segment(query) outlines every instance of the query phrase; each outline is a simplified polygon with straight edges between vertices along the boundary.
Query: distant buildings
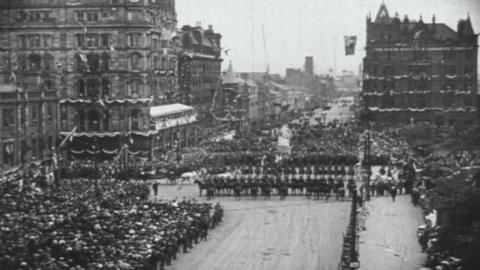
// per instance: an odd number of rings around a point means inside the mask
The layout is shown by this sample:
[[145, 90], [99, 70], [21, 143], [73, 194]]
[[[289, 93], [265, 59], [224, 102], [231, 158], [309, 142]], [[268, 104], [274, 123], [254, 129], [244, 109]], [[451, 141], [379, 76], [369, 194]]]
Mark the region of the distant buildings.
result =
[[313, 57], [306, 57], [305, 59], [304, 70], [291, 68], [286, 68], [285, 84], [291, 86], [295, 86], [306, 90], [307, 94], [312, 96], [312, 103], [314, 107], [322, 106], [327, 104], [330, 99], [333, 98], [335, 89], [334, 78], [328, 75], [322, 76], [314, 74]]
[[363, 90], [363, 115], [364, 119], [391, 122], [430, 121], [438, 123], [471, 122], [476, 118], [477, 80], [477, 37], [472, 28], [470, 18], [460, 20], [455, 31], [445, 24], [436, 22], [435, 16], [429, 24], [420, 17], [418, 21], [411, 20], [406, 16], [401, 20], [397, 14], [391, 17], [385, 5], [382, 4], [375, 19], [367, 18], [367, 34], [366, 55], [364, 59]]

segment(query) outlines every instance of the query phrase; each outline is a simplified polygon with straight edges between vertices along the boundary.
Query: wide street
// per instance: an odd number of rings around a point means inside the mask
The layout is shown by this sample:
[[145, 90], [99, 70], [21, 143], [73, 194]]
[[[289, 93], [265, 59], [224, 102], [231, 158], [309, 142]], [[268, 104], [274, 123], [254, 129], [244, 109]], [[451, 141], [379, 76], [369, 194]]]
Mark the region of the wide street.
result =
[[[181, 254], [168, 269], [179, 270], [242, 270], [246, 269], [253, 270], [257, 269], [266, 270], [319, 269], [324, 270], [337, 269], [341, 254], [342, 238], [347, 226], [350, 206], [350, 202], [318, 201], [307, 200], [303, 197], [289, 197], [284, 201], [280, 201], [278, 197], [272, 197], [269, 201], [260, 198], [256, 201], [244, 198], [238, 201], [231, 197], [217, 197], [213, 202], [219, 201], [224, 207], [225, 215], [222, 224], [210, 233], [207, 242], [202, 242], [198, 245], [188, 254]], [[190, 185], [180, 189], [176, 186], [162, 185], [159, 188], [158, 198], [193, 198], [199, 201], [205, 201], [205, 197], [198, 197], [198, 190], [196, 186]]]

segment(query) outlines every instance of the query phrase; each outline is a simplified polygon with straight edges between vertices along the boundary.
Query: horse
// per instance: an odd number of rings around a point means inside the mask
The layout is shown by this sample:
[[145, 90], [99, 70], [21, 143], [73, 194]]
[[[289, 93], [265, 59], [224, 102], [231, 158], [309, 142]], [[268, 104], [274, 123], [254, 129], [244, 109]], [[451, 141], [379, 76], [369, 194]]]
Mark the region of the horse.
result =
[[207, 189], [207, 185], [205, 183], [200, 180], [195, 180], [195, 182], [193, 183], [197, 184], [197, 185], [199, 189], [199, 195], [201, 198], [202, 194], [202, 191]]
[[201, 175], [201, 172], [199, 171], [194, 171], [190, 172], [187, 172], [182, 174], [179, 179], [178, 184], [182, 185], [185, 183], [191, 184], [193, 180], [193, 182], [198, 179]]

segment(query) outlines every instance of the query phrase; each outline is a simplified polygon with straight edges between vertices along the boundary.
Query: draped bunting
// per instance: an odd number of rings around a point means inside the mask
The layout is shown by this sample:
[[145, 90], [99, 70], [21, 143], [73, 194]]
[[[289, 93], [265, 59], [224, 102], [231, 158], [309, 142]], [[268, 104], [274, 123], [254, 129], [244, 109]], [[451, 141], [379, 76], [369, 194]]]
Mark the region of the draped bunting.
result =
[[[74, 133], [73, 136], [76, 137], [86, 137], [91, 138], [96, 137], [103, 138], [107, 137], [111, 138], [122, 135], [127, 135], [125, 136], [131, 135], [135, 135], [147, 137], [158, 134], [157, 133], [157, 131], [149, 131], [145, 132], [139, 131], [133, 131], [125, 133], [115, 132], [94, 133], [81, 132], [83, 133]], [[67, 136], [69, 132], [61, 132], [60, 134], [63, 136]]]
[[[151, 98], [146, 98], [142, 99], [117, 99], [103, 100], [104, 103], [110, 104], [117, 103], [122, 104], [126, 103], [131, 104], [145, 103], [149, 103], [153, 101], [153, 99]], [[80, 103], [92, 103], [92, 101], [88, 99], [74, 99], [66, 98], [68, 99], [64, 99], [60, 100], [60, 103], [69, 103], [73, 104]]]
[[477, 108], [472, 107], [466, 108], [447, 108], [447, 109], [440, 107], [420, 108], [386, 108], [372, 107], [367, 108], [371, 111], [384, 112], [400, 112], [404, 111], [415, 112], [438, 111], [445, 112], [468, 112], [466, 111], [475, 112]]
[[[393, 79], [397, 80], [404, 79], [409, 79], [418, 80], [425, 79], [429, 80], [438, 78], [442, 75], [428, 75], [427, 73], [415, 74], [394, 75], [388, 76], [376, 76], [365, 73], [364, 76], [365, 80], [389, 80]], [[459, 76], [455, 74], [447, 74], [443, 76], [448, 79], [454, 79], [462, 76]], [[469, 79], [473, 77], [471, 74], [466, 73], [463, 76], [463, 78]]]
[[365, 96], [377, 96], [392, 95], [419, 94], [433, 94], [437, 93], [442, 94], [466, 95], [470, 95], [472, 93], [468, 91], [450, 90], [441, 90], [435, 91], [427, 90], [425, 91], [404, 91], [398, 92], [394, 91], [386, 92], [367, 92], [361, 93]]
[[[70, 152], [77, 155], [81, 155], [87, 153], [93, 155], [98, 154], [98, 151], [88, 150], [77, 150], [71, 149]], [[118, 153], [118, 150], [113, 150], [101, 149], [100, 151], [104, 153], [109, 155], [113, 155]]]

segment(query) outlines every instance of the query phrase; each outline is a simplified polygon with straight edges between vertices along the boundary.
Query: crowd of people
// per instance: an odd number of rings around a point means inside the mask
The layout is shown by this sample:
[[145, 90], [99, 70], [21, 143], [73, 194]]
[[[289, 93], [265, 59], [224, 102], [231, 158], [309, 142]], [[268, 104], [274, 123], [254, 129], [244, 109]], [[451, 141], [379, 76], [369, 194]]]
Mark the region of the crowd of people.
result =
[[95, 182], [81, 178], [63, 183], [59, 187], [45, 186], [34, 179], [23, 177], [22, 181], [5, 181], [0, 183], [0, 213], [2, 217], [0, 221], [0, 264], [2, 269], [20, 269], [24, 270], [35, 269], [49, 270], [64, 269], [153, 269], [157, 263], [161, 268], [176, 258], [177, 252], [181, 251], [186, 252], [202, 239], [206, 240], [208, 231], [221, 222], [223, 210], [221, 206], [185, 200], [152, 202], [148, 200], [150, 190], [146, 183], [139, 181], [120, 181], [111, 179]]

